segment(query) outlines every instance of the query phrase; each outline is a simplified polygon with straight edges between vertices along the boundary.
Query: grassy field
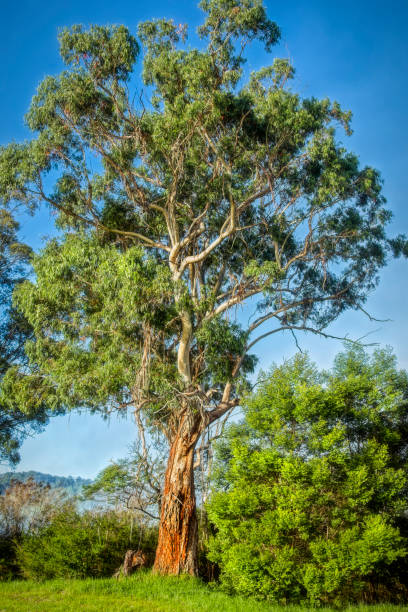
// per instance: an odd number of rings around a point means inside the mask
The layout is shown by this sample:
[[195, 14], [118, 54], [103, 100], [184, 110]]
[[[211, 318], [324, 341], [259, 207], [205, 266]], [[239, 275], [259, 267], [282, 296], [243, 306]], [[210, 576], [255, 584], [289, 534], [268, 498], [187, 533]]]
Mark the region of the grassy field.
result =
[[[252, 600], [229, 596], [204, 584], [198, 580], [190, 578], [161, 578], [145, 572], [131, 578], [118, 581], [113, 579], [55, 580], [42, 583], [20, 582], [0, 583], [0, 612], [44, 612], [49, 611], [80, 612], [84, 611], [113, 612], [249, 612], [305, 612], [305, 608], [295, 606], [279, 607]], [[375, 605], [370, 607], [354, 606], [346, 609], [355, 611], [380, 612], [408, 610], [408, 606]], [[318, 610], [328, 610], [326, 607]]]

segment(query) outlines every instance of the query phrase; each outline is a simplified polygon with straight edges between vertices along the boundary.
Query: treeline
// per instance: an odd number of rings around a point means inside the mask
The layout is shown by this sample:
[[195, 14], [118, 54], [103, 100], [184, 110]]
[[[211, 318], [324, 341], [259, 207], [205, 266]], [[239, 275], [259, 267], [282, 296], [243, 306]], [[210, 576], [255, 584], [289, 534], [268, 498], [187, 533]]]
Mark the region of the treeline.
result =
[[70, 476], [66, 477], [62, 476], [57, 476], [45, 473], [29, 470], [31, 471], [13, 472], [7, 472], [0, 475], [0, 494], [2, 494], [10, 485], [13, 481], [25, 482], [30, 479], [34, 480], [35, 482], [47, 484], [52, 488], [62, 488], [70, 495], [77, 495], [81, 493], [83, 487], [92, 483], [92, 479], [86, 479], [79, 477], [74, 477]]

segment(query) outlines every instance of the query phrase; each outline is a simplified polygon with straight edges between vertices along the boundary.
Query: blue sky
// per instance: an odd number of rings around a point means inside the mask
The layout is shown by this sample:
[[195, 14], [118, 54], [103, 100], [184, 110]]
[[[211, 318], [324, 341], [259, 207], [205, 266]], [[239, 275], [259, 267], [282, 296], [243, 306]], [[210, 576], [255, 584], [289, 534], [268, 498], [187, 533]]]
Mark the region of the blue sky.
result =
[[[304, 96], [328, 97], [339, 101], [343, 107], [353, 111], [353, 137], [345, 139], [345, 144], [360, 156], [361, 162], [379, 168], [384, 180], [384, 193], [394, 214], [391, 232], [408, 232], [408, 124], [406, 117], [408, 90], [408, 41], [406, 34], [408, 7], [406, 0], [377, 1], [363, 0], [332, 2], [317, 0], [266, 1], [269, 15], [282, 28], [282, 41], [272, 55], [291, 58], [297, 72], [295, 88]], [[4, 0], [0, 29], [0, 145], [30, 137], [22, 120], [38, 84], [46, 74], [56, 74], [62, 69], [56, 36], [59, 28], [77, 23], [124, 24], [134, 31], [140, 21], [154, 17], [174, 18], [177, 23], [188, 23], [192, 32], [201, 21], [201, 12], [194, 1], [158, 0], [153, 3], [125, 0], [106, 2], [23, 0], [18, 3]], [[79, 475], [91, 478], [111, 460], [125, 455], [137, 432], [131, 420], [119, 420], [114, 417], [108, 422], [97, 416], [73, 414], [54, 418], [44, 433], [27, 440], [22, 447], [22, 460], [17, 469], [26, 470], [32, 469], [62, 475]], [[380, 286], [368, 300], [367, 308], [375, 317], [392, 320], [386, 323], [372, 323], [360, 313], [346, 313], [330, 329], [333, 334], [357, 338], [369, 333], [366, 341], [393, 346], [401, 367], [408, 368], [408, 328], [406, 321], [408, 306], [407, 261], [393, 261], [382, 273]], [[293, 355], [296, 349], [290, 336], [280, 336], [259, 344], [260, 366], [264, 368]], [[40, 248], [43, 237], [53, 233], [52, 224], [47, 211], [33, 217], [21, 216], [21, 236], [35, 248]], [[333, 357], [342, 347], [341, 342], [302, 335], [299, 342], [321, 366], [328, 367]], [[258, 47], [250, 50], [247, 69], [257, 69], [271, 60]]]

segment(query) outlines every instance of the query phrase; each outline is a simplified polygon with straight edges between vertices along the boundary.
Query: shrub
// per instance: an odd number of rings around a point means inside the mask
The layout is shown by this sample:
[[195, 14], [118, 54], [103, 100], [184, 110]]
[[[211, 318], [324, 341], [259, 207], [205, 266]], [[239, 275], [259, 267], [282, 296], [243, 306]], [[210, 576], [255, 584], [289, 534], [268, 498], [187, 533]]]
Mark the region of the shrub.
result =
[[313, 605], [358, 600], [376, 583], [375, 598], [381, 593], [390, 596], [390, 590], [378, 588], [385, 573], [392, 567], [397, 568], [407, 551], [397, 525], [407, 507], [406, 495], [407, 477], [406, 473], [408, 408], [407, 401], [407, 374], [396, 370], [395, 359], [389, 351], [378, 351], [370, 358], [361, 350], [351, 350], [337, 357], [332, 373], [320, 373], [305, 355], [299, 355], [260, 379], [259, 391], [247, 400], [242, 424], [230, 426], [225, 440], [219, 445], [214, 492], [207, 509], [217, 533], [210, 543], [210, 558], [220, 564], [222, 584], [231, 591], [280, 602], [305, 601]]
[[17, 561], [24, 577], [38, 580], [56, 578], [77, 578], [111, 576], [123, 561], [127, 548], [141, 548], [147, 553], [148, 561], [152, 560], [157, 538], [156, 530], [152, 528], [143, 528], [131, 525], [128, 514], [111, 511], [86, 511], [82, 513], [72, 510], [56, 515], [50, 523], [36, 533], [25, 535], [17, 547]]
[[72, 508], [74, 502], [68, 499], [63, 491], [59, 489], [53, 489], [47, 484], [37, 482], [30, 478], [24, 482], [12, 480], [6, 490], [0, 497], [0, 580], [8, 580], [21, 575], [16, 557], [16, 547], [26, 533], [34, 534], [47, 525], [58, 512]]
[[0, 535], [0, 580], [4, 581], [8, 581], [18, 576], [19, 576], [19, 568], [16, 559], [15, 543], [12, 537], [3, 535]]

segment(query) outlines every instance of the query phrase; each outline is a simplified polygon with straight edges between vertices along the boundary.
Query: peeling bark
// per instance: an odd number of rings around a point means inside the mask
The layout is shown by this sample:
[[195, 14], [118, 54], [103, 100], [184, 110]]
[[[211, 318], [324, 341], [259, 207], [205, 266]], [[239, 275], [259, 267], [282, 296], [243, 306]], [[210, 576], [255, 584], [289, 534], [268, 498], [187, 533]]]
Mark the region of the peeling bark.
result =
[[198, 526], [196, 512], [193, 463], [195, 446], [203, 428], [201, 414], [192, 415], [191, 411], [187, 411], [180, 424], [171, 446], [168, 463], [166, 471], [162, 501], [158, 543], [153, 571], [163, 574], [178, 575], [183, 573], [197, 575], [198, 571], [197, 549], [198, 545]]

